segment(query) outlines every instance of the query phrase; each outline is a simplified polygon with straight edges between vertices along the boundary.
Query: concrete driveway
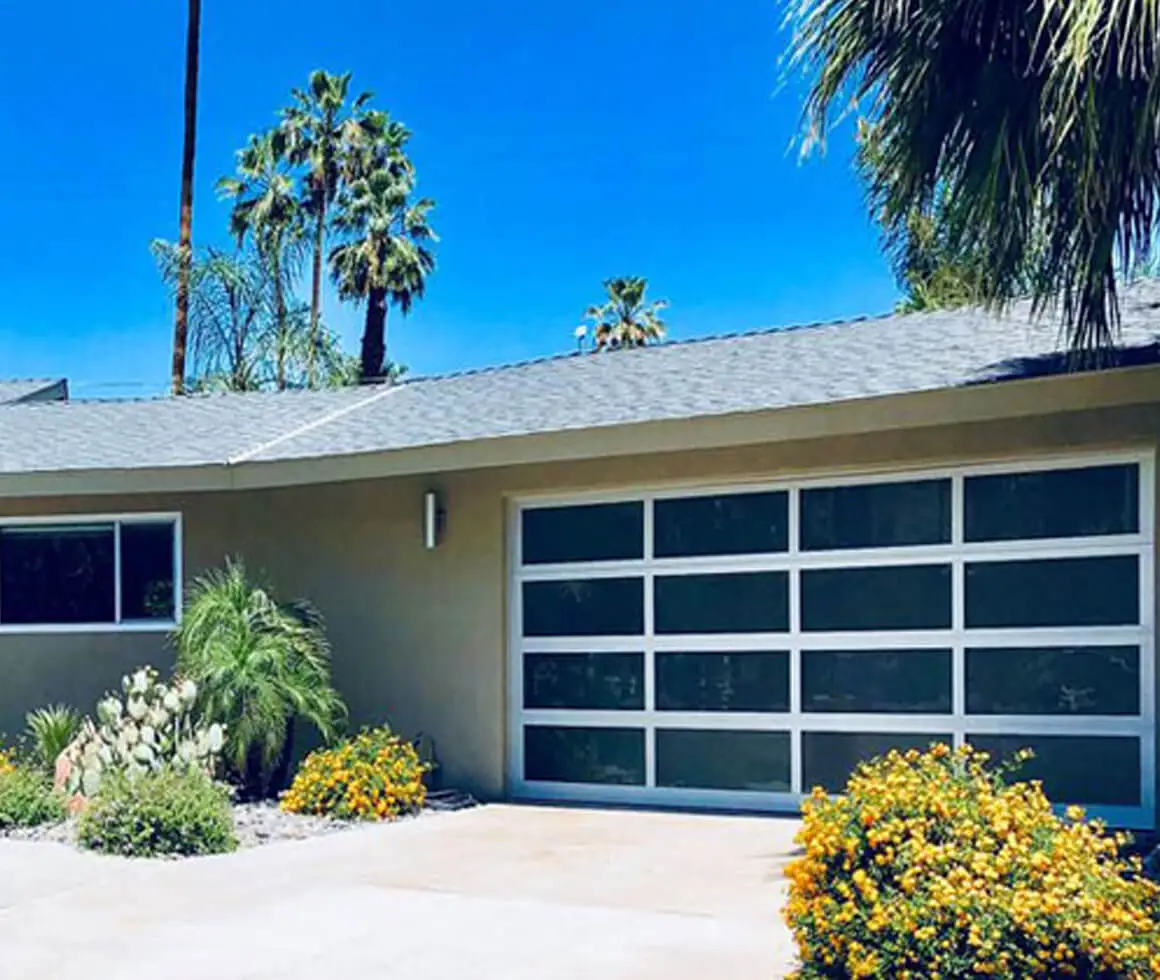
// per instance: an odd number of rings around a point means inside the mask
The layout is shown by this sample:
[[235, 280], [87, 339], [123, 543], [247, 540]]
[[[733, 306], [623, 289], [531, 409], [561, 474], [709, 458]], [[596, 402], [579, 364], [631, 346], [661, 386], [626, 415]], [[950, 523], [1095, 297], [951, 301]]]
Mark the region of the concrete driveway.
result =
[[795, 822], [780, 819], [510, 806], [490, 806], [215, 857], [182, 862], [129, 861], [78, 854], [59, 845], [0, 842], [0, 979], [98, 977], [105, 980], [269, 980], [365, 977], [417, 980], [545, 980], [654, 980], [775, 980], [789, 968], [792, 947], [778, 916], [784, 891], [780, 871], [791, 848]]

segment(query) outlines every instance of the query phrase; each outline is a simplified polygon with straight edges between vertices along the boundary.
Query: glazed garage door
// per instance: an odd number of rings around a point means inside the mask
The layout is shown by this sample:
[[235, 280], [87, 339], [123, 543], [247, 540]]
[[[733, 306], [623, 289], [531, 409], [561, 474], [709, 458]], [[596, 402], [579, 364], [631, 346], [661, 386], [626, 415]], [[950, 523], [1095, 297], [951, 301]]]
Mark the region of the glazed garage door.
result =
[[856, 762], [892, 747], [970, 742], [1004, 757], [1025, 746], [1037, 754], [1024, 775], [1043, 779], [1054, 801], [1083, 804], [1118, 824], [1151, 826], [1155, 807], [1152, 458], [1124, 456], [769, 486], [634, 494], [622, 497], [520, 502], [513, 516], [511, 780], [517, 795], [536, 798], [791, 810], [813, 785], [839, 790]]

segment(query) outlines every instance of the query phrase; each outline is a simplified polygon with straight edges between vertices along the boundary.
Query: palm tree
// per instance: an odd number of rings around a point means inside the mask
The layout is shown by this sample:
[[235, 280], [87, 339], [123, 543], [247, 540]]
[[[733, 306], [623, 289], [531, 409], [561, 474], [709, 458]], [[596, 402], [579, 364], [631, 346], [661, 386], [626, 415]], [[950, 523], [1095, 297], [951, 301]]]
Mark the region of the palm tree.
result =
[[290, 329], [286, 292], [299, 266], [304, 228], [304, 215], [296, 192], [294, 176], [288, 166], [285, 133], [277, 129], [258, 136], [251, 136], [249, 144], [238, 154], [237, 177], [223, 177], [218, 183], [219, 194], [234, 200], [229, 227], [241, 247], [248, 235], [253, 237], [259, 253], [269, 267], [271, 284], [274, 294], [276, 345], [276, 386], [280, 391], [287, 386], [286, 353]]
[[[590, 306], [584, 316], [593, 322], [594, 350], [641, 347], [665, 337], [665, 326], [658, 313], [669, 306], [666, 300], [647, 301], [645, 295], [647, 288], [647, 279], [640, 277], [610, 278], [603, 283], [609, 299], [604, 304]], [[587, 331], [586, 327], [577, 328], [577, 337], [582, 340], [581, 330]]]
[[189, 278], [192, 259], [192, 225], [193, 191], [200, 39], [200, 0], [188, 0], [188, 11], [184, 108], [184, 135], [180, 197], [179, 246], [175, 321], [171, 373], [171, 384], [174, 395], [184, 391], [189, 302]]
[[1118, 4], [1100, 0], [896, 0], [798, 0], [792, 59], [811, 79], [804, 110], [805, 150], [823, 141], [836, 113], [864, 113], [875, 128], [881, 159], [870, 184], [871, 200], [886, 226], [888, 241], [902, 243], [913, 211], [929, 214], [941, 200], [953, 253], [971, 255], [986, 303], [999, 308], [1029, 289], [1036, 314], [1058, 299], [1064, 325], [1076, 350], [1091, 350], [1113, 343], [1118, 326], [1117, 277], [1131, 272], [1151, 255], [1160, 211], [1160, 45], [1156, 2]]
[[252, 583], [242, 562], [231, 560], [221, 569], [212, 571], [192, 583], [182, 621], [175, 633], [178, 673], [198, 684], [198, 706], [207, 721], [222, 723], [227, 728], [223, 760], [251, 797], [259, 797], [281, 788], [291, 753], [296, 721], [303, 720], [314, 726], [326, 741], [337, 735], [347, 709], [331, 683], [329, 646], [320, 614], [307, 604], [278, 602], [266, 587]]
[[361, 347], [361, 379], [364, 383], [383, 380], [386, 351], [386, 322], [389, 302], [396, 305], [405, 316], [416, 299], [423, 297], [427, 276], [434, 270], [435, 260], [429, 245], [438, 240], [427, 220], [435, 202], [427, 198], [412, 201], [413, 180], [386, 169], [380, 169], [354, 181], [344, 193], [334, 226], [346, 239], [330, 254], [330, 267], [341, 298], [366, 302], [366, 315]]
[[[310, 330], [312, 345], [318, 342], [323, 262], [329, 211], [340, 190], [349, 154], [365, 143], [366, 107], [371, 97], [369, 92], [360, 93], [348, 106], [347, 97], [351, 74], [332, 75], [319, 69], [311, 74], [307, 88], [292, 90], [292, 105], [283, 110], [283, 128], [287, 138], [289, 157], [292, 164], [305, 167], [307, 171], [304, 205], [314, 224], [312, 265]], [[312, 362], [309, 373], [313, 379], [314, 367]]]
[[[259, 256], [248, 253], [231, 254], [211, 247], [192, 257], [188, 273], [189, 319], [189, 363], [183, 388], [196, 391], [218, 390], [255, 391], [266, 386], [267, 366], [275, 339], [269, 316], [267, 271]], [[181, 249], [171, 243], [156, 240], [151, 246], [163, 280], [175, 290], [181, 263]]]

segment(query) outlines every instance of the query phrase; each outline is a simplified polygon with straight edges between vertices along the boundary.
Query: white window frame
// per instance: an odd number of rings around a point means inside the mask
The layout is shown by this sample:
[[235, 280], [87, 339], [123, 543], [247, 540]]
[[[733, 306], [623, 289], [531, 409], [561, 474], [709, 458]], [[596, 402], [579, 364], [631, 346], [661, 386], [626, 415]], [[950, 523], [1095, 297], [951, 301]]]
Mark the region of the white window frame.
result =
[[[114, 622], [46, 624], [6, 624], [0, 621], [0, 635], [20, 635], [169, 632], [180, 623], [182, 612], [183, 580], [183, 534], [181, 512], [131, 512], [110, 514], [47, 515], [14, 517], [0, 517], [0, 530], [13, 527], [48, 529], [81, 525], [112, 525], [114, 529]], [[174, 546], [173, 551], [174, 617], [167, 619], [145, 620], [127, 620], [122, 618], [121, 527], [125, 525], [168, 522], [173, 524]]]
[[[1140, 738], [1141, 806], [1092, 806], [1089, 811], [1115, 825], [1152, 830], [1156, 820], [1156, 752], [1155, 541], [1155, 449], [1025, 457], [938, 467], [836, 473], [773, 481], [670, 484], [606, 492], [555, 493], [513, 497], [508, 504], [509, 619], [508, 774], [510, 792], [516, 798], [796, 812], [803, 798], [802, 732], [950, 733], [958, 746], [968, 734], [1061, 735], [1121, 735]], [[1063, 645], [1140, 645], [1140, 715], [1135, 717], [966, 715], [965, 698], [966, 647]], [[965, 568], [967, 561], [1134, 555], [1139, 558], [1139, 626], [965, 630]], [[973, 475], [1026, 473], [1117, 464], [1139, 465], [1139, 531], [1133, 534], [970, 543], [964, 540], [964, 480]], [[944, 631], [802, 633], [800, 629], [800, 577], [802, 569], [933, 563], [952, 565], [952, 627]], [[908, 647], [952, 650], [953, 705], [951, 715], [826, 714], [801, 711], [801, 651], [812, 649], [903, 649]], [[811, 551], [799, 550], [800, 494], [807, 488], [950, 478], [952, 531], [949, 544]], [[776, 634], [654, 635], [653, 580], [657, 574], [788, 570], [789, 576], [790, 631]], [[781, 713], [681, 713], [655, 710], [655, 653], [666, 650], [697, 651], [789, 650], [790, 654], [790, 711]], [[653, 502], [662, 498], [788, 490], [789, 548], [779, 554], [653, 559]], [[655, 729], [667, 727], [791, 732], [792, 788], [784, 793], [656, 787]], [[643, 578], [645, 630], [641, 636], [523, 638], [521, 584], [526, 581], [626, 576]], [[645, 728], [646, 786], [560, 783], [524, 780], [523, 726], [534, 724]], [[521, 565], [521, 512], [535, 508], [630, 501], [643, 502], [644, 559]], [[645, 710], [615, 711], [523, 708], [523, 655], [536, 652], [589, 653], [644, 650]]]

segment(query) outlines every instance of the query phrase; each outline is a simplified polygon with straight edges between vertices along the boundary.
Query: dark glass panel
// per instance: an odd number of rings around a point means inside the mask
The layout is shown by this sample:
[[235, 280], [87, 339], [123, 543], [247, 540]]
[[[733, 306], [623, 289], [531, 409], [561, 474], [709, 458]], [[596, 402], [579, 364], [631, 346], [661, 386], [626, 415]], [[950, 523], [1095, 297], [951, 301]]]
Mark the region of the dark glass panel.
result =
[[787, 732], [723, 730], [658, 729], [656, 733], [657, 782], [659, 786], [769, 792], [788, 792], [791, 787], [791, 735]]
[[126, 523], [121, 525], [121, 585], [122, 620], [172, 620], [174, 615], [174, 526], [172, 522]]
[[723, 712], [783, 712], [789, 710], [789, 652], [765, 652], [745, 651], [722, 653], [656, 652], [656, 707], [662, 711]]
[[788, 548], [788, 494], [784, 491], [656, 500], [654, 515], [655, 557], [674, 557], [785, 552]]
[[968, 713], [983, 715], [1068, 715], [1135, 716], [1140, 712], [1140, 657], [1138, 648], [1133, 646], [1107, 646], [1103, 647], [1006, 648], [968, 649], [966, 653], [966, 701]]
[[952, 659], [950, 650], [932, 649], [905, 649], [907, 650], [802, 651], [802, 709], [808, 712], [919, 713], [925, 714], [950, 713], [952, 709]]
[[49, 527], [11, 527], [0, 530], [0, 624], [42, 625], [108, 623], [115, 621], [115, 585], [114, 530], [112, 525], [59, 526]]
[[934, 743], [952, 744], [953, 738], [948, 734], [821, 732], [804, 732], [803, 737], [803, 787], [807, 792], [818, 785], [830, 793], [843, 792], [850, 776], [859, 764], [887, 753], [891, 750], [927, 749]]
[[1048, 471], [967, 477], [964, 484], [965, 508], [965, 537], [967, 541], [1006, 540], [1105, 535], [1137, 532], [1139, 526], [1138, 465], [1128, 464]]
[[966, 565], [966, 627], [971, 628], [1086, 626], [1136, 624], [1139, 620], [1139, 559], [1134, 556], [1046, 559], [997, 562], [971, 562]]
[[1133, 737], [1059, 736], [1031, 735], [970, 735], [968, 739], [972, 745], [991, 754], [994, 761], [1009, 759], [1020, 749], [1030, 748], [1036, 756], [1011, 775], [1012, 780], [1040, 780], [1049, 799], [1056, 804], [1139, 806], [1141, 801], [1140, 739]]
[[783, 571], [659, 576], [655, 580], [655, 630], [659, 634], [786, 632], [789, 625], [788, 594], [788, 573]]
[[949, 565], [907, 565], [901, 566], [802, 570], [801, 576], [802, 606], [802, 628], [806, 631], [849, 631], [941, 629], [951, 627], [951, 569]]
[[535, 564], [633, 559], [643, 558], [643, 503], [629, 502], [526, 509], [522, 513], [522, 556], [524, 564]]
[[525, 776], [527, 780], [575, 783], [592, 783], [626, 785], [643, 785], [645, 781], [645, 736], [644, 729], [552, 726], [524, 726]]
[[801, 548], [805, 551], [907, 546], [946, 543], [951, 541], [951, 481], [943, 479], [893, 483], [876, 483], [802, 490]]
[[642, 634], [644, 624], [643, 601], [643, 579], [638, 577], [620, 578], [580, 579], [526, 582], [522, 586], [524, 635], [530, 637], [565, 636], [621, 636]]
[[529, 653], [524, 656], [524, 708], [537, 709], [625, 710], [644, 709], [644, 678], [643, 653]]

